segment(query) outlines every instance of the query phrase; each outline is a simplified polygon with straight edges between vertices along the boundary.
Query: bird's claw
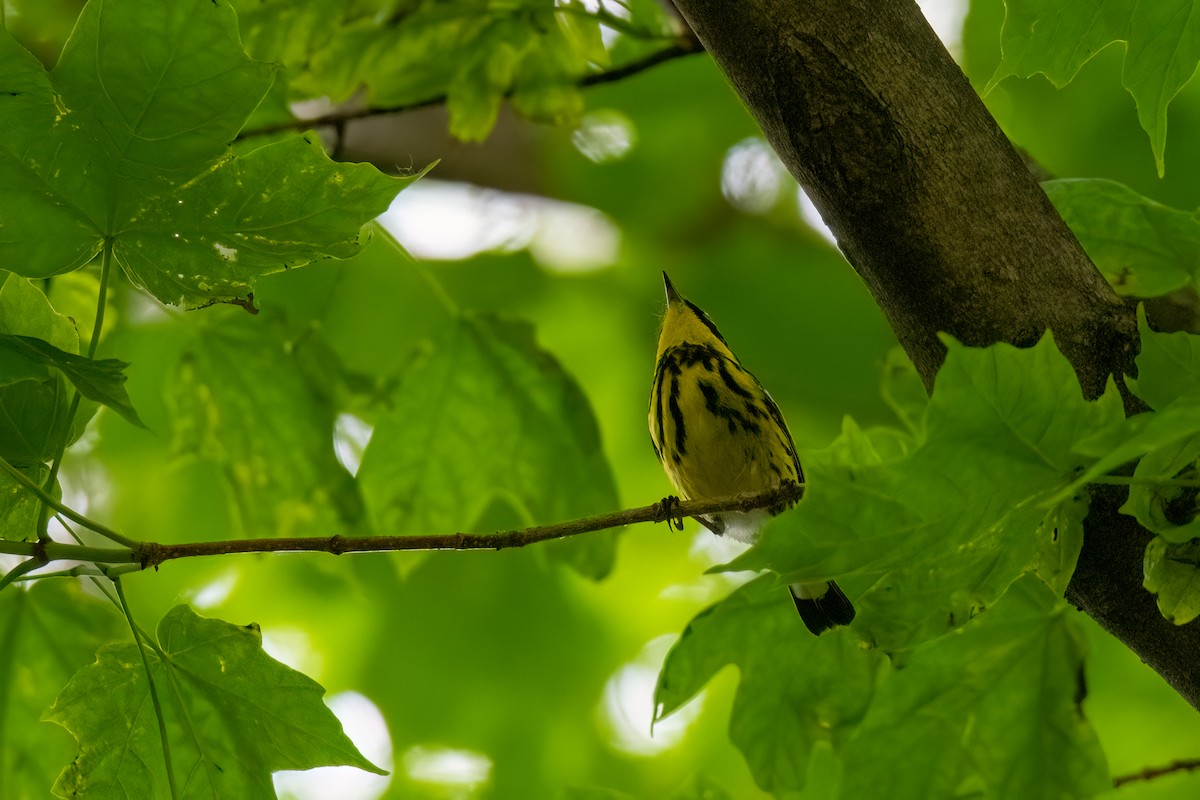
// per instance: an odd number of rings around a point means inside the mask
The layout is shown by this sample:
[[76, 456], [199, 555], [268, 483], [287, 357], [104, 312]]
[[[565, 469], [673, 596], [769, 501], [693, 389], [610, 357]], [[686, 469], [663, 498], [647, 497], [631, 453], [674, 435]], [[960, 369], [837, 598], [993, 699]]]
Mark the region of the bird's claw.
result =
[[669, 529], [683, 530], [683, 519], [678, 510], [681, 504], [680, 498], [676, 496], [667, 496], [659, 502], [661, 519], [667, 523]]

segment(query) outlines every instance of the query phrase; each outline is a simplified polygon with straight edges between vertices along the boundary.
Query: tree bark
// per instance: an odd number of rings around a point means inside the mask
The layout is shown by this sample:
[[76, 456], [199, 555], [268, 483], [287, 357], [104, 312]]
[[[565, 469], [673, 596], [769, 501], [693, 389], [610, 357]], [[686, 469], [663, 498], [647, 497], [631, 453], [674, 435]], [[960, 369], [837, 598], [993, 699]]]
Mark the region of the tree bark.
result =
[[[930, 390], [945, 351], [936, 334], [943, 331], [972, 346], [1003, 342], [1027, 347], [1051, 328], [1059, 347], [1075, 368], [1086, 397], [1102, 394], [1109, 376], [1133, 372], [1138, 340], [1133, 311], [1108, 287], [912, 0], [674, 0], [676, 6], [726, 75], [780, 157], [817, 206], [851, 265], [865, 282]], [[1191, 704], [1200, 709], [1200, 625], [1174, 626], [1164, 620], [1141, 584], [1141, 555], [1149, 534], [1121, 514], [1109, 495], [1097, 493], [1085, 527], [1085, 546], [1066, 596], [1162, 675]], [[1127, 412], [1137, 411], [1136, 398], [1127, 397]]]

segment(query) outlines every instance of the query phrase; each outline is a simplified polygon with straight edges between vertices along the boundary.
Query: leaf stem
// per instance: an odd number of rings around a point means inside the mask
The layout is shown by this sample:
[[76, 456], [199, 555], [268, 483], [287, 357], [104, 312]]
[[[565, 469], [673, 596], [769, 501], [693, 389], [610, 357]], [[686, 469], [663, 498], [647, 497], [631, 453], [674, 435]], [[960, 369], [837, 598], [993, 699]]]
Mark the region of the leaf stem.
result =
[[78, 565], [68, 569], [35, 575], [22, 575], [11, 582], [16, 583], [25, 582], [47, 578], [68, 577], [86, 577], [90, 578], [111, 577], [141, 570], [140, 564], [131, 563], [114, 566], [100, 567], [93, 563]]
[[111, 238], [106, 238], [103, 246], [96, 313], [87, 355], [88, 359], [94, 359], [102, 331], [105, 315], [108, 283], [110, 279], [113, 242]]
[[165, 717], [145, 650], [145, 645], [139, 635], [139, 629], [132, 616], [120, 580], [115, 578], [113, 581], [121, 608], [129, 626], [140, 654], [143, 664], [149, 687], [152, 702], [158, 723], [170, 793], [173, 800], [178, 799], [178, 794], [170, 750], [169, 740]]
[[[97, 349], [104, 317], [107, 297], [107, 286], [110, 274], [113, 243], [111, 237], [105, 237], [101, 258], [101, 272], [98, 292], [96, 316], [88, 351], [87, 357], [92, 360]], [[55, 486], [70, 434], [81, 399], [81, 393], [76, 389], [73, 393], [70, 405], [66, 415], [66, 420], [49, 473], [43, 485], [43, 497], [48, 497]], [[52, 506], [42, 505], [37, 528], [39, 540], [49, 541], [48, 526]]]
[[66, 442], [69, 437], [74, 418], [80, 403], [81, 396], [78, 390], [74, 390], [66, 416], [66, 423], [48, 474], [38, 498], [43, 499], [43, 505], [40, 511], [37, 532], [39, 539], [43, 541], [50, 541], [48, 530], [48, 525], [53, 506], [45, 503], [45, 498], [50, 497], [50, 493], [55, 485], [61, 463], [66, 447]]
[[20, 579], [28, 573], [46, 564], [46, 560], [40, 559], [35, 556], [31, 557], [21, 562], [0, 578], [0, 592], [11, 583]]
[[[0, 468], [6, 472], [24, 488], [38, 498], [43, 504], [43, 513], [50, 509], [114, 542], [133, 549], [138, 543], [106, 526], [83, 515], [58, 501], [45, 488], [40, 487], [4, 458], [0, 456]], [[39, 525], [39, 537], [43, 543], [51, 543], [50, 538], [41, 536], [43, 528]]]

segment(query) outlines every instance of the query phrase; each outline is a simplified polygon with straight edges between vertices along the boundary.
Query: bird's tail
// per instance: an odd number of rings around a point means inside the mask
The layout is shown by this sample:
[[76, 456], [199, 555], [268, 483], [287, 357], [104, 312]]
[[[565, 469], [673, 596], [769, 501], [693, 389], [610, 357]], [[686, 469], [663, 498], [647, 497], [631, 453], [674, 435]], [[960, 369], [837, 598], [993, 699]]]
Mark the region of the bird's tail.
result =
[[802, 620], [806, 626], [813, 634], [818, 635], [834, 627], [849, 624], [855, 616], [855, 608], [835, 582], [791, 584], [789, 590]]

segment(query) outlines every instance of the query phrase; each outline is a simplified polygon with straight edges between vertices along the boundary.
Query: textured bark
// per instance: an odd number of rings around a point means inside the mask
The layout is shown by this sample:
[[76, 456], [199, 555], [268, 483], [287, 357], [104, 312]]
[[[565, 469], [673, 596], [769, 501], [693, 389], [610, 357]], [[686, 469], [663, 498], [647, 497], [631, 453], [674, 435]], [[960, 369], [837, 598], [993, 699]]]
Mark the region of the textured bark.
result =
[[[674, 0], [678, 9], [726, 75], [781, 158], [818, 207], [851, 265], [864, 280], [930, 389], [945, 352], [936, 334], [942, 330], [975, 347], [1002, 341], [1029, 346], [1049, 328], [1073, 365], [1088, 398], [1101, 394], [1109, 375], [1131, 372], [1138, 339], [1132, 310], [1111, 291], [911, 0]], [[1085, 546], [1067, 596], [1162, 675], [1194, 706], [1200, 707], [1200, 625], [1173, 626], [1163, 620], [1141, 584], [1141, 556], [1148, 534], [1120, 514], [1105, 493], [1087, 520]]]
[[1194, 622], [1178, 627], [1163, 618], [1152, 595], [1143, 588], [1143, 553], [1152, 536], [1132, 518], [1116, 511], [1126, 500], [1127, 490], [1112, 486], [1093, 486], [1089, 515], [1085, 520], [1085, 544], [1066, 594], [1068, 600], [1095, 619], [1110, 633], [1126, 644], [1194, 706], [1200, 708], [1200, 667], [1196, 656], [1200, 653], [1200, 624]]
[[819, 209], [851, 264], [868, 286], [929, 386], [945, 352], [935, 334], [942, 330], [975, 347], [1001, 341], [1030, 345], [1049, 327], [1076, 368], [1088, 395], [1099, 394], [1109, 373], [1129, 366], [1136, 334], [1132, 316], [1103, 280], [911, 0], [677, 0], [676, 4], [754, 115], [769, 141]]

